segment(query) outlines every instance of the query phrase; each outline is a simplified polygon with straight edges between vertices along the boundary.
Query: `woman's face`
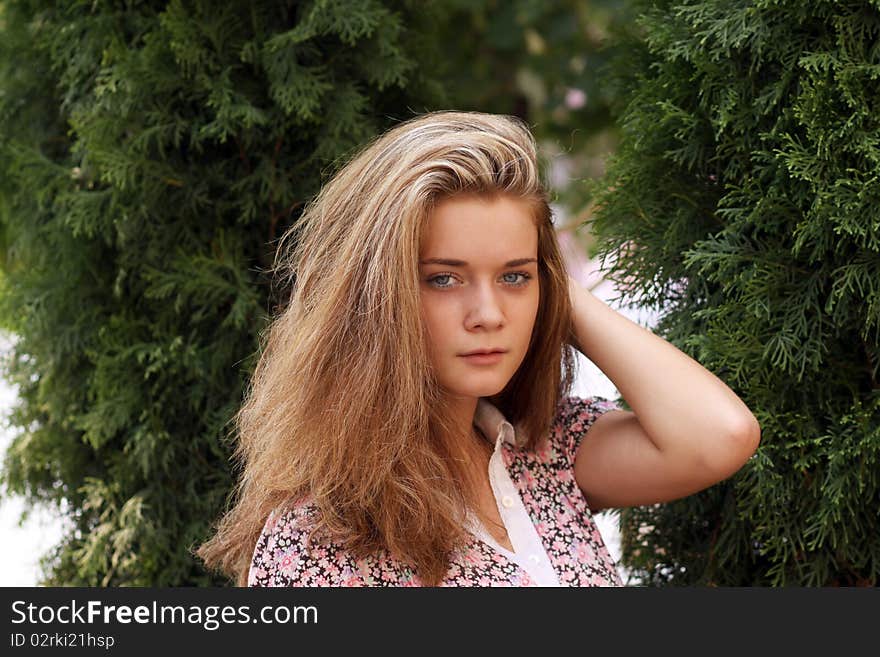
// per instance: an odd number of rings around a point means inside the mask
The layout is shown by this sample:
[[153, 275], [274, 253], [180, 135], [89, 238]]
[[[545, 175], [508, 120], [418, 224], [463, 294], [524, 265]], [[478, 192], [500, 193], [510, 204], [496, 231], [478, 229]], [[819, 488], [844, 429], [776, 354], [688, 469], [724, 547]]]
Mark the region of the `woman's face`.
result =
[[[468, 195], [448, 198], [440, 202], [429, 217], [420, 249], [420, 293], [423, 322], [428, 333], [432, 359], [441, 386], [454, 395], [479, 397], [495, 395], [502, 390], [522, 363], [527, 351], [537, 314], [540, 295], [537, 257], [538, 233], [527, 203], [511, 197], [499, 197], [491, 201]], [[468, 358], [463, 355], [479, 349], [500, 349], [505, 352], [487, 360]]]

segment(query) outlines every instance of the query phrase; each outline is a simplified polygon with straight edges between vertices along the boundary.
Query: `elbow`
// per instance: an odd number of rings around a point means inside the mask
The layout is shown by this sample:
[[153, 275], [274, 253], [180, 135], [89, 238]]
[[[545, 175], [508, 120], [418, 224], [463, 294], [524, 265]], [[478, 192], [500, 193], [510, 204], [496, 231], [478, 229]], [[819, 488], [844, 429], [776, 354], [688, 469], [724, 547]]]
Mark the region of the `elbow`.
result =
[[730, 429], [719, 433], [719, 438], [707, 458], [706, 467], [711, 471], [716, 473], [717, 480], [726, 479], [741, 469], [749, 459], [757, 450], [760, 444], [761, 436], [760, 425], [754, 417], [750, 416]]
[[732, 440], [737, 446], [742, 457], [743, 464], [756, 452], [760, 444], [761, 438], [761, 428], [757, 420], [753, 415], [749, 415], [743, 423], [731, 432], [734, 437]]
[[760, 426], [757, 420], [753, 415], [749, 415], [746, 419], [729, 432], [727, 441], [728, 440], [735, 467], [734, 472], [741, 468], [757, 450], [760, 444], [761, 436], [761, 431]]

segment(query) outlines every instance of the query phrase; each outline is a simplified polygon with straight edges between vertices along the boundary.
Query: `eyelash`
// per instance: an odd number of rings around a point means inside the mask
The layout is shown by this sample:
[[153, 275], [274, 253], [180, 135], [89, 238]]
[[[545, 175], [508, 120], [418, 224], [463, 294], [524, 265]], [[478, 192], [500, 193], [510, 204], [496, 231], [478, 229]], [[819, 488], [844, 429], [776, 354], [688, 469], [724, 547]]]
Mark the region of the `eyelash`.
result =
[[[509, 283], [509, 287], [522, 287], [528, 284], [528, 282], [532, 277], [531, 275], [525, 272], [508, 272], [503, 276], [518, 275], [523, 277], [522, 281], [518, 283]], [[441, 273], [433, 276], [427, 279], [427, 282], [437, 289], [447, 289], [451, 287], [450, 285], [437, 285], [433, 282], [438, 278], [450, 278], [455, 275], [448, 273]]]

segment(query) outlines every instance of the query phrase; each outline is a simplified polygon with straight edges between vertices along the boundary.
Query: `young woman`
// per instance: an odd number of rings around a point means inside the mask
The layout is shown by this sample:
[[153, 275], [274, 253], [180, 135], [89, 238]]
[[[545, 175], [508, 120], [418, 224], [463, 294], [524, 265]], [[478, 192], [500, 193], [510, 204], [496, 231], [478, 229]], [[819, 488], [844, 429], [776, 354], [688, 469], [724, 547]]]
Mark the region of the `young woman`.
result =
[[[511, 117], [465, 112], [435, 112], [402, 123], [368, 145], [330, 180], [307, 208], [298, 229], [283, 238], [279, 270], [294, 284], [290, 303], [268, 330], [247, 398], [236, 418], [241, 476], [234, 505], [222, 519], [215, 536], [197, 551], [206, 563], [251, 586], [621, 585], [618, 575], [591, 515], [600, 509], [663, 502], [692, 494], [735, 473], [758, 447], [760, 429], [750, 410], [721, 380], [667, 342], [609, 308], [568, 277], [558, 247], [545, 188], [540, 179], [533, 136], [523, 123]], [[623, 411], [607, 399], [571, 397], [575, 347], [611, 378], [633, 411]], [[290, 234], [297, 239], [289, 254], [282, 249]]]

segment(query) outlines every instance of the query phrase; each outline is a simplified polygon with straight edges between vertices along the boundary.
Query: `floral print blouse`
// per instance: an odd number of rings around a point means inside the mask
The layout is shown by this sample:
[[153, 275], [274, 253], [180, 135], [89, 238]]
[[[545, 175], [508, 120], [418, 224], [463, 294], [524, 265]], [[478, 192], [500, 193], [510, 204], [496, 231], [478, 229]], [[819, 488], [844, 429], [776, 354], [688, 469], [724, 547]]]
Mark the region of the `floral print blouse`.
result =
[[[516, 430], [486, 398], [479, 398], [474, 422], [487, 438], [495, 436], [495, 449], [489, 464], [490, 482], [514, 551], [501, 547], [477, 521], [471, 525], [472, 541], [454, 554], [442, 586], [622, 586], [622, 582], [574, 476], [573, 465], [578, 446], [595, 419], [603, 413], [620, 407], [605, 398], [568, 396], [560, 401], [549, 435], [532, 451], [518, 446]], [[248, 586], [422, 586], [417, 574], [384, 553], [356, 560], [339, 546], [329, 542], [310, 543], [308, 529], [314, 508], [305, 501], [290, 509], [270, 514], [255, 547], [248, 577]]]

